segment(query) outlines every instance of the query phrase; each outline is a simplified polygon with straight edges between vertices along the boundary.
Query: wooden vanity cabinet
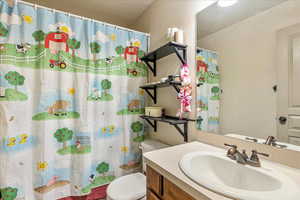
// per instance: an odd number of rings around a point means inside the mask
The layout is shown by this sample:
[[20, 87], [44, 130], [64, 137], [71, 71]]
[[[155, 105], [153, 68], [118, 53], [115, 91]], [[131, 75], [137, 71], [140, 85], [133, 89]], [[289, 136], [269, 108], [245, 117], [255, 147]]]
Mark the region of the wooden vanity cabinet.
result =
[[147, 173], [146, 171], [147, 179], [147, 200], [196, 200], [184, 191], [167, 179], [157, 172], [152, 168], [148, 166], [147, 167]]
[[148, 189], [147, 190], [147, 200], [160, 200], [160, 198], [155, 195], [155, 193]]

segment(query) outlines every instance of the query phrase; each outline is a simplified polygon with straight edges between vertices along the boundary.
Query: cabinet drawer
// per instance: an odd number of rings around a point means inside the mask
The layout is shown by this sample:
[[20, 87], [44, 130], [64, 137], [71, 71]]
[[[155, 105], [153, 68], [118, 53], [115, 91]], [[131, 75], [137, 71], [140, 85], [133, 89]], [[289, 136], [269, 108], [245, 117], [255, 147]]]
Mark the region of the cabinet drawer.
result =
[[164, 188], [163, 199], [166, 200], [196, 200], [177, 186], [166, 179], [164, 179]]
[[147, 166], [146, 172], [147, 176], [147, 188], [151, 190], [153, 192], [160, 197], [162, 195], [163, 191], [163, 177], [153, 169], [151, 167]]
[[147, 192], [147, 200], [160, 200], [153, 192], [148, 189]]

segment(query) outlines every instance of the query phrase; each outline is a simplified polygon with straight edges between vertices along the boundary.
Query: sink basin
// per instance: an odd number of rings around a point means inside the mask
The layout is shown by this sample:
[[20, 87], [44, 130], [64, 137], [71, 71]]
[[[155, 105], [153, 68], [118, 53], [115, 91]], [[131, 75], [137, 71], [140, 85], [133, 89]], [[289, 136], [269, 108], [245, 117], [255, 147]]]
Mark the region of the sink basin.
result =
[[257, 168], [245, 165], [238, 164], [234, 161], [226, 157], [225, 153], [199, 152], [194, 152], [185, 155], [180, 161], [179, 165], [184, 174], [198, 184], [215, 192], [231, 198], [245, 200], [299, 200], [300, 196], [300, 187], [289, 177], [279, 171], [263, 168]]

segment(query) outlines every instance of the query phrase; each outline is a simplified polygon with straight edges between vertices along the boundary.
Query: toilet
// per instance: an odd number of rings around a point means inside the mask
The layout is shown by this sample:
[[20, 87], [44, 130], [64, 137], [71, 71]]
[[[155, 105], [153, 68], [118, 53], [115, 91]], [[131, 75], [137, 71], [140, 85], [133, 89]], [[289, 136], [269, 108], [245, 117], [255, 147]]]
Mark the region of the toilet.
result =
[[[107, 200], [146, 200], [146, 177], [144, 174], [140, 173], [136, 173], [132, 174], [120, 177], [111, 182], [107, 189]], [[170, 146], [154, 140], [146, 140], [140, 144], [140, 150], [141, 148], [143, 154], [147, 152], [155, 150], [165, 148]], [[144, 160], [143, 161], [143, 170], [145, 173], [146, 169], [146, 166]]]

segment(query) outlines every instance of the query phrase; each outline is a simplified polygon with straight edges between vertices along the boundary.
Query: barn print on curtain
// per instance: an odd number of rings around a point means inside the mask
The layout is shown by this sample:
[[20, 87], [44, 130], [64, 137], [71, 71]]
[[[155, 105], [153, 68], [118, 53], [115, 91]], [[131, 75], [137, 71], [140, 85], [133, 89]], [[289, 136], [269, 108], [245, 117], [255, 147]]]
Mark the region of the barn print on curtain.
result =
[[138, 149], [139, 143], [144, 140], [144, 123], [138, 118], [144, 111], [144, 93], [139, 88], [145, 81], [147, 74], [147, 68], [140, 60], [148, 48], [148, 36], [142, 33], [134, 32], [89, 20], [82, 19], [42, 8], [37, 8], [18, 2], [11, 8], [6, 2], [1, 0], [0, 5], [0, 157], [0, 182], [1, 200], [45, 200], [68, 199], [98, 199], [104, 197], [106, 185], [117, 177], [130, 172], [139, 166], [141, 156]]
[[196, 70], [197, 86], [197, 121], [196, 125], [199, 130], [211, 132], [218, 133], [219, 129], [219, 115], [220, 93], [220, 79], [218, 61], [218, 53], [214, 52], [204, 49], [198, 48], [197, 51], [196, 61], [197, 63]]

